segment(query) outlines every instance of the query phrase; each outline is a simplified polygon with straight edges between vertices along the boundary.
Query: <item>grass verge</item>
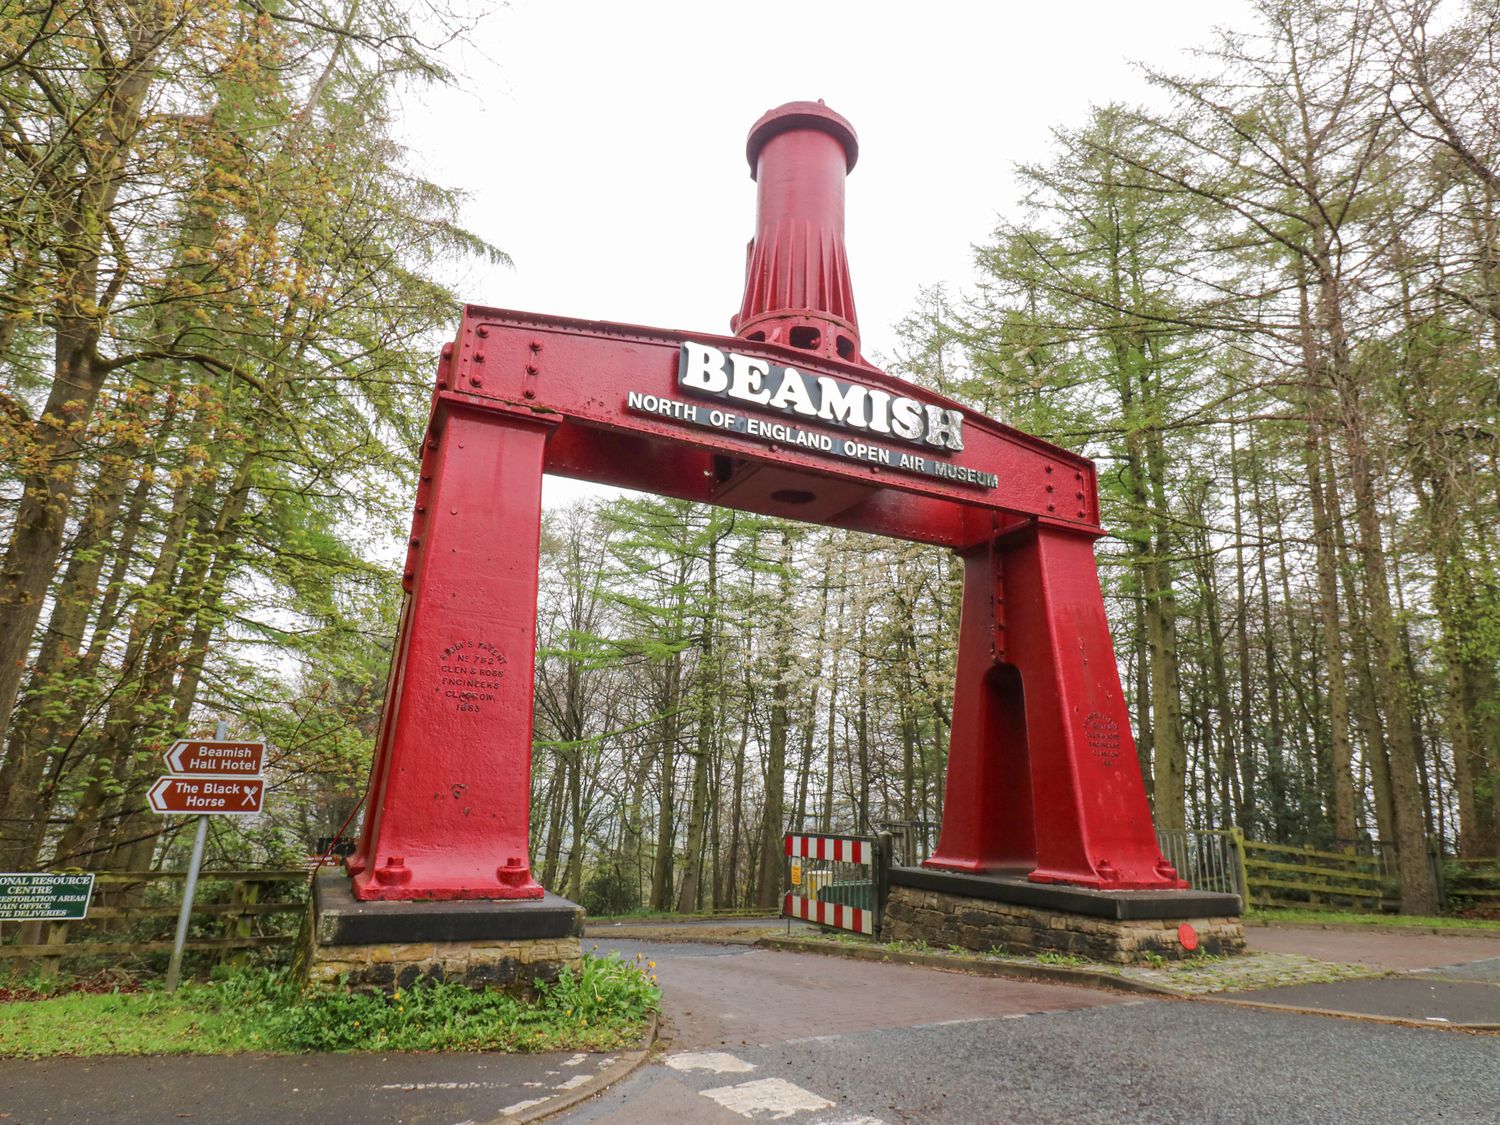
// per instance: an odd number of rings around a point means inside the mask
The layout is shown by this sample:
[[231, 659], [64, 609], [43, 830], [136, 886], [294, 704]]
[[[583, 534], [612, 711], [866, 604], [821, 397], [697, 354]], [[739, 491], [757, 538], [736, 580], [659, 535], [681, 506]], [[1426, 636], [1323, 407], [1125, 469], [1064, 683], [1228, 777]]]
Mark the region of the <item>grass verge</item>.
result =
[[37, 999], [15, 999], [0, 1004], [0, 1057], [96, 1056], [100, 1055], [278, 1053], [379, 1050], [424, 1051], [480, 1051], [615, 1050], [636, 1044], [661, 997], [653, 977], [639, 965], [612, 958], [585, 957], [581, 973], [566, 972], [530, 1003], [500, 991], [476, 991], [457, 984], [420, 985], [389, 995], [332, 990], [304, 991], [287, 969], [242, 971], [211, 982], [187, 984], [171, 995], [156, 986], [108, 993], [74, 991]]
[[1287, 909], [1255, 909], [1244, 914], [1244, 921], [1249, 924], [1305, 923], [1331, 925], [1437, 929], [1480, 932], [1500, 935], [1500, 922], [1483, 919], [1448, 916], [1434, 916], [1364, 913], [1347, 911]]

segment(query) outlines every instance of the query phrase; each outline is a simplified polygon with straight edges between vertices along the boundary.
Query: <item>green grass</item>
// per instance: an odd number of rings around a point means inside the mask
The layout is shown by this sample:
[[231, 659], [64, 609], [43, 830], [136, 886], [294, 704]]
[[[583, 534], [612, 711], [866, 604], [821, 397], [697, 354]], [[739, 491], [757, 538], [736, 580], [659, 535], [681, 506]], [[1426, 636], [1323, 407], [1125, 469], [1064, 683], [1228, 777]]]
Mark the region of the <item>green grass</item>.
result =
[[1303, 922], [1307, 923], [1391, 927], [1414, 927], [1477, 931], [1500, 934], [1500, 922], [1486, 920], [1447, 916], [1429, 916], [1283, 908], [1279, 909], [1258, 909], [1247, 912], [1244, 917], [1247, 923]]
[[229, 1054], [250, 1051], [287, 1052], [390, 1050], [413, 1051], [493, 1051], [614, 1050], [636, 1043], [661, 996], [652, 976], [637, 964], [585, 956], [581, 973], [565, 972], [555, 984], [541, 987], [538, 999], [527, 1003], [501, 991], [476, 991], [457, 984], [420, 985], [388, 996], [331, 989], [304, 991], [286, 970], [242, 972], [214, 982], [187, 984], [170, 996], [158, 987], [107, 993], [68, 992], [40, 999], [0, 1002], [0, 1057], [24, 1057], [166, 1054]]

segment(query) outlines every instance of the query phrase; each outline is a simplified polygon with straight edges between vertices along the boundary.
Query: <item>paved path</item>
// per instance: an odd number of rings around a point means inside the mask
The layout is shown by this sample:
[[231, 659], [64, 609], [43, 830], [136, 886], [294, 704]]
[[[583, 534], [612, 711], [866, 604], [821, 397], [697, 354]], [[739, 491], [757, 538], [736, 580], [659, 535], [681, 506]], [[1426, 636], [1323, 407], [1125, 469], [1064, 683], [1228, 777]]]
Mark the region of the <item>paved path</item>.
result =
[[1296, 953], [1332, 962], [1366, 964], [1394, 971], [1406, 971], [1500, 958], [1500, 937], [1494, 937], [1406, 932], [1393, 929], [1357, 931], [1352, 929], [1329, 930], [1300, 927], [1246, 926], [1248, 948], [1271, 952]]
[[298, 1125], [349, 1125], [354, 1122], [448, 1124], [499, 1119], [507, 1109], [565, 1093], [613, 1063], [614, 1055], [394, 1054], [187, 1056], [36, 1060], [0, 1060], [0, 1119], [6, 1125], [64, 1122], [94, 1125], [159, 1125], [178, 1121], [233, 1125], [265, 1125], [270, 1122], [294, 1122]]
[[1223, 994], [1226, 998], [1341, 1013], [1356, 1013], [1435, 1024], [1500, 1025], [1500, 941], [1492, 937], [1407, 932], [1396, 930], [1369, 931], [1247, 927], [1247, 938], [1251, 949], [1298, 953], [1336, 962], [1363, 964], [1402, 974], [1392, 978], [1305, 984]]
[[1128, 996], [1085, 988], [981, 978], [906, 966], [855, 961], [813, 954], [782, 953], [740, 946], [712, 946], [622, 941], [595, 943], [600, 954], [613, 952], [654, 962], [664, 992], [663, 1011], [666, 1031], [675, 1047], [695, 1050], [876, 1029], [1104, 1006], [1126, 1002]]

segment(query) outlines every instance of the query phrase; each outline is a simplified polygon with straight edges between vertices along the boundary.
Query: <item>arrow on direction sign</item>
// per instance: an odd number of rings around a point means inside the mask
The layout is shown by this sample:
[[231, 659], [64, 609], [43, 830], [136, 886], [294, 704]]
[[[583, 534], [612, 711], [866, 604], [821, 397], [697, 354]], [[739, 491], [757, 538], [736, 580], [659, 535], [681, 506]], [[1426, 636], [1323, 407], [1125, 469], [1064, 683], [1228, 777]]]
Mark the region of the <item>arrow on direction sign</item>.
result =
[[251, 776], [261, 773], [265, 751], [265, 742], [229, 741], [197, 739], [177, 740], [165, 754], [168, 771], [173, 773], [193, 776], [216, 775]]
[[195, 778], [161, 777], [147, 794], [150, 805], [155, 812], [169, 814], [245, 815], [261, 812], [264, 793], [264, 778]]

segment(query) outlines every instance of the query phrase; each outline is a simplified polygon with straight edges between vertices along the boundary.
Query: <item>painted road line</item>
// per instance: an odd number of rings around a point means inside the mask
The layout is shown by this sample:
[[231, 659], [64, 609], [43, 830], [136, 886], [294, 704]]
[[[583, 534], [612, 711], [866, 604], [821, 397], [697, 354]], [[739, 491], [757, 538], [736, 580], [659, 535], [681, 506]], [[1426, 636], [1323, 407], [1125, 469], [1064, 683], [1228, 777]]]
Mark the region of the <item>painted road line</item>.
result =
[[680, 1071], [707, 1071], [713, 1073], [748, 1073], [757, 1069], [756, 1065], [724, 1052], [687, 1052], [668, 1056], [663, 1060], [667, 1066]]
[[553, 1099], [549, 1096], [525, 1101], [514, 1104], [501, 1110], [502, 1116], [513, 1117], [527, 1110], [543, 1104]]
[[797, 1113], [833, 1108], [835, 1103], [780, 1078], [765, 1078], [744, 1083], [700, 1091], [704, 1095], [727, 1109], [746, 1117], [764, 1116], [773, 1120], [785, 1119]]

